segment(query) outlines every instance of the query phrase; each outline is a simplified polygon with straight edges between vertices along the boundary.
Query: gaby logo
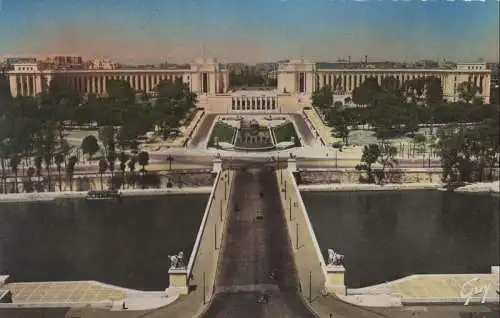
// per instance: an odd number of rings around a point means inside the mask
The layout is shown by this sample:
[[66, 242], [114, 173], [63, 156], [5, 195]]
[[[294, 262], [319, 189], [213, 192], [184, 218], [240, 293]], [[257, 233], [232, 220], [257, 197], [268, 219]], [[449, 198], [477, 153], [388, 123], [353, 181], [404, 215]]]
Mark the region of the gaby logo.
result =
[[491, 284], [490, 282], [483, 282], [477, 277], [468, 281], [463, 284], [460, 292], [460, 296], [465, 299], [464, 306], [468, 306], [473, 297], [481, 297], [481, 303], [484, 304], [486, 300], [487, 295], [490, 288]]

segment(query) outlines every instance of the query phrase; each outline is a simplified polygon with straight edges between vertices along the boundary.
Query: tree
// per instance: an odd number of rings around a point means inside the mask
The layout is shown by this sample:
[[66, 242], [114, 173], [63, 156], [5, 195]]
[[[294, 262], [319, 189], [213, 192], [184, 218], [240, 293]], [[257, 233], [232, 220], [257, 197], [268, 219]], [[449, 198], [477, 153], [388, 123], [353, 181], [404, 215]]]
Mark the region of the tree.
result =
[[352, 100], [355, 104], [360, 105], [373, 105], [377, 94], [380, 92], [380, 88], [378, 84], [377, 79], [370, 77], [365, 80], [362, 84], [353, 90], [352, 96]]
[[3, 181], [2, 188], [5, 193], [6, 193], [6, 162], [9, 158], [11, 154], [10, 153], [10, 141], [6, 133], [5, 135], [5, 130], [6, 130], [4, 125], [0, 125], [0, 132], [2, 133], [0, 141], [0, 162], [2, 170], [2, 177]]
[[328, 124], [332, 129], [332, 135], [337, 138], [342, 138], [343, 143], [348, 146], [349, 142], [350, 125], [349, 118], [346, 118], [348, 113], [346, 109], [338, 108], [333, 108], [328, 114], [327, 121], [328, 119]]
[[380, 171], [379, 178], [379, 183], [382, 184], [382, 183], [385, 179], [386, 175], [386, 169], [387, 167], [392, 168], [396, 165], [398, 164], [398, 160], [395, 158], [397, 154], [397, 148], [392, 145], [388, 143], [382, 143], [379, 147], [379, 152], [378, 163], [383, 166], [382, 167]]
[[119, 146], [123, 149], [132, 148], [138, 137], [146, 133], [147, 132], [141, 130], [137, 123], [130, 121], [132, 122], [126, 122], [119, 130], [117, 137], [117, 142]]
[[475, 134], [469, 128], [454, 126], [450, 127], [438, 129], [437, 153], [440, 157], [442, 169], [443, 169], [442, 181], [451, 185], [457, 182], [471, 182], [474, 169], [473, 148], [477, 148], [477, 141]]
[[34, 160], [34, 164], [36, 172], [36, 173], [38, 180], [38, 184], [37, 189], [40, 189], [40, 181], [42, 170], [43, 158], [40, 156], [36, 156]]
[[192, 93], [186, 84], [178, 81], [170, 81], [166, 80], [159, 83], [155, 90], [156, 90], [157, 98], [151, 114], [152, 118], [154, 118], [154, 124], [158, 127], [163, 138], [166, 139], [171, 130], [180, 127], [180, 121], [191, 111], [196, 107], [197, 98], [196, 94]]
[[479, 90], [480, 89], [473, 84], [475, 83], [469, 82], [462, 82], [457, 86], [457, 90], [460, 100], [466, 102], [466, 103], [470, 103], [476, 96]]
[[313, 92], [312, 96], [311, 97], [311, 102], [313, 107], [317, 107], [319, 109], [324, 113], [326, 109], [327, 109], [332, 106], [333, 102], [333, 92], [331, 86], [327, 85], [326, 85]]
[[110, 150], [107, 155], [106, 158], [108, 162], [108, 169], [110, 170], [112, 179], [113, 179], [114, 174], [116, 157], [117, 157], [115, 150], [113, 149], [114, 150]]
[[43, 160], [47, 172], [47, 176], [49, 191], [52, 191], [51, 174], [50, 168], [52, 163], [53, 158], [55, 154], [57, 144], [54, 126], [49, 121], [38, 134], [36, 143], [37, 151], [41, 156]]
[[101, 186], [101, 190], [103, 190], [103, 175], [106, 171], [108, 168], [108, 163], [106, 159], [102, 158], [99, 161], [99, 170]]
[[61, 193], [62, 189], [62, 180], [61, 176], [62, 164], [64, 161], [64, 155], [60, 152], [59, 152], [55, 154], [54, 158], [54, 162], [56, 165], [58, 173], [59, 190]]
[[141, 171], [143, 174], [143, 176], [146, 170], [145, 167], [146, 166], [149, 164], [149, 153], [144, 151], [143, 151], [138, 154], [138, 162], [142, 167]]
[[490, 93], [490, 104], [497, 105], [499, 105], [500, 103], [499, 95], [500, 91], [500, 89], [497, 84], [497, 86], [492, 89]]
[[422, 100], [422, 97], [424, 97], [425, 88], [426, 84], [425, 82], [425, 78], [421, 77], [417, 78], [415, 78], [410, 80], [405, 83], [405, 92], [404, 97], [405, 95], [407, 102], [408, 100], [412, 103], [417, 103]]
[[129, 156], [124, 152], [120, 152], [118, 158], [120, 162], [120, 169], [122, 173], [123, 181], [123, 185], [125, 185], [125, 176], [126, 164], [129, 159]]
[[[135, 181], [135, 171], [135, 166], [137, 162], [137, 158], [134, 156], [132, 156], [128, 162], [127, 164], [130, 171], [130, 177], [131, 180]], [[135, 185], [135, 183], [134, 181], [134, 185]]]
[[366, 171], [368, 177], [362, 181], [369, 183], [374, 183], [375, 181], [373, 176], [373, 172], [372, 165], [377, 162], [381, 152], [379, 145], [375, 144], [370, 144], [364, 146], [360, 164], [356, 166], [356, 170]]
[[425, 78], [426, 85], [425, 96], [427, 105], [433, 105], [444, 102], [443, 101], [443, 92], [441, 80], [439, 78], [432, 76]]
[[66, 174], [68, 179], [70, 190], [71, 191], [73, 191], [73, 181], [75, 166], [78, 161], [78, 158], [75, 156], [71, 156], [68, 160], [66, 167]]
[[18, 168], [21, 161], [21, 158], [16, 154], [15, 154], [11, 156], [10, 161], [10, 166], [14, 174], [15, 181], [14, 182], [15, 187], [14, 189], [15, 193], [18, 193]]
[[32, 179], [35, 173], [35, 169], [33, 167], [29, 167], [26, 172], [27, 180], [27, 181], [24, 186], [24, 191], [28, 193], [30, 193], [34, 191], [33, 187], [33, 183]]
[[112, 126], [108, 125], [106, 126], [100, 127], [98, 133], [99, 139], [102, 143], [104, 147], [106, 155], [109, 151], [110, 151], [114, 150], [115, 140], [115, 136], [114, 127]]
[[98, 141], [96, 137], [93, 135], [86, 135], [82, 141], [81, 146], [82, 152], [83, 154], [87, 154], [89, 158], [89, 160], [96, 154], [99, 149]]

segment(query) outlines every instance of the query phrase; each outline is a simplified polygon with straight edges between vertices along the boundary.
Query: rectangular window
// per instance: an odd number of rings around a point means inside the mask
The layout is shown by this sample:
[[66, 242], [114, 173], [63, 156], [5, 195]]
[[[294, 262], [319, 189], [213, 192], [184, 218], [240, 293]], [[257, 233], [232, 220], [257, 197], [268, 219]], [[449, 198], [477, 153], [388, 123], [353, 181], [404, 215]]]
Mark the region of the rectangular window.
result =
[[202, 76], [202, 93], [208, 93], [208, 75], [207, 73], [203, 73]]
[[304, 93], [305, 91], [305, 74], [301, 72], [300, 74], [299, 72], [299, 93]]

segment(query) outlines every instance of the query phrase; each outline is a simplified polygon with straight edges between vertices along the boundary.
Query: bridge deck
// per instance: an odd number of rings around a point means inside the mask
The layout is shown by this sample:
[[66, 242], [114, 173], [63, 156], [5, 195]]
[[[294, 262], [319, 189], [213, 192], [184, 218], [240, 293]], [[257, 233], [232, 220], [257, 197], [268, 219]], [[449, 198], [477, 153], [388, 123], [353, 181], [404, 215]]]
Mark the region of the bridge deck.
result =
[[[274, 172], [262, 167], [255, 169], [248, 168], [244, 171], [238, 171], [235, 177], [233, 204], [228, 221], [228, 225], [223, 242], [222, 258], [216, 281], [216, 293], [212, 300], [209, 308], [204, 317], [252, 317], [315, 317], [304, 304], [298, 292], [298, 284], [292, 252], [283, 214]], [[266, 300], [263, 304], [259, 300], [266, 296]]]

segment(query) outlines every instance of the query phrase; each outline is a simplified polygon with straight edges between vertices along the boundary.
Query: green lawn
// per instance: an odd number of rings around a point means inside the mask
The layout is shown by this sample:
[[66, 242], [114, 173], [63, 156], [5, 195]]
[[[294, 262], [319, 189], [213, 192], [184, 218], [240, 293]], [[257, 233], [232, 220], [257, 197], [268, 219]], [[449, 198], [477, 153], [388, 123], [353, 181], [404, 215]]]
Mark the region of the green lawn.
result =
[[295, 137], [295, 142], [294, 147], [300, 147], [301, 145], [298, 135], [294, 127], [293, 123], [288, 122], [273, 128], [274, 134], [275, 134], [276, 142], [277, 143], [288, 141], [291, 141], [291, 137]]
[[217, 122], [214, 127], [211, 134], [210, 139], [207, 145], [207, 147], [215, 147], [215, 137], [217, 137], [219, 142], [225, 142], [232, 143], [234, 134], [235, 134], [236, 129], [232, 126], [222, 122]]

